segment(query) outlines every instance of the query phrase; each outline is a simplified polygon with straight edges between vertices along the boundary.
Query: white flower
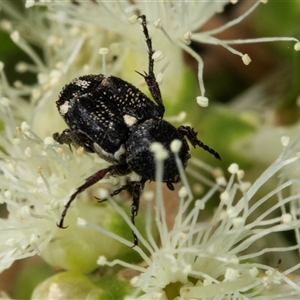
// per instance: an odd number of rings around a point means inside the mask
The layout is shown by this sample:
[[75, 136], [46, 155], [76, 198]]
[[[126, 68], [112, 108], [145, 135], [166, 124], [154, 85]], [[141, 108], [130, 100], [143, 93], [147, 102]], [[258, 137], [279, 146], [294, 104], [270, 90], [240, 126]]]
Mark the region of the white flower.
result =
[[[260, 0], [253, 1], [253, 5], [239, 17], [221, 26], [211, 30], [205, 31], [199, 31], [203, 25], [215, 15], [221, 13], [226, 5], [230, 4], [235, 4], [239, 1], [197, 1], [189, 2], [179, 1], [162, 1], [158, 2], [138, 1], [134, 2], [130, 1], [115, 1], [111, 2], [101, 1], [92, 4], [88, 1], [82, 2], [78, 2], [80, 8], [74, 5], [52, 1], [50, 3], [30, 1], [30, 6], [34, 3], [37, 5], [48, 5], [53, 11], [52, 17], [57, 21], [69, 23], [84, 28], [87, 34], [92, 31], [91, 26], [95, 25], [99, 28], [103, 28], [110, 32], [120, 35], [123, 43], [131, 42], [139, 36], [136, 30], [128, 23], [137, 21], [133, 15], [134, 13], [145, 14], [149, 23], [162, 31], [167, 38], [161, 38], [158, 34], [153, 35], [154, 43], [159, 38], [160, 50], [167, 55], [168, 59], [177, 62], [170, 65], [168, 72], [179, 79], [181, 78], [179, 72], [182, 68], [179, 62], [181, 62], [179, 49], [186, 51], [198, 62], [198, 77], [201, 93], [201, 97], [205, 98], [205, 89], [203, 79], [203, 70], [204, 66], [201, 56], [194, 50], [189, 45], [192, 41], [205, 44], [213, 44], [222, 46], [234, 54], [240, 56], [244, 64], [247, 65], [252, 61], [247, 53], [242, 53], [233, 48], [231, 45], [249, 43], [283, 41], [291, 41], [295, 42], [294, 50], [298, 52], [300, 43], [298, 39], [291, 37], [271, 37], [247, 39], [223, 40], [219, 39], [216, 35], [239, 23], [257, 8], [259, 4], [268, 2]], [[170, 89], [174, 89], [174, 83]], [[128, 72], [127, 67], [124, 72]]]
[[[294, 50], [298, 51], [300, 43], [298, 39], [291, 37], [271, 37], [246, 39], [224, 40], [219, 39], [216, 35], [240, 23], [262, 3], [268, 2], [260, 0], [253, 1], [253, 5], [246, 11], [238, 17], [219, 27], [207, 31], [199, 29], [216, 14], [221, 14], [225, 6], [230, 4], [235, 5], [238, 1], [179, 1], [160, 1], [156, 2], [138, 1], [80, 1], [75, 4], [56, 1], [26, 1], [26, 6], [32, 10], [32, 6], [48, 6], [50, 11], [47, 16], [51, 23], [62, 27], [69, 26], [67, 30], [62, 30], [53, 26], [47, 37], [47, 42], [51, 47], [54, 43], [58, 48], [67, 43], [71, 46], [64, 51], [72, 51], [68, 60], [63, 62], [62, 74], [74, 63], [74, 59], [82, 49], [89, 52], [86, 47], [110, 47], [110, 57], [112, 61], [117, 58], [120, 63], [114, 64], [114, 70], [109, 69], [114, 75], [120, 73], [124, 79], [133, 71], [124, 60], [133, 55], [138, 63], [138, 70], [147, 70], [144, 58], [139, 52], [135, 53], [128, 53], [128, 46], [132, 48], [143, 47], [137, 27], [131, 25], [137, 21], [135, 14], [145, 14], [149, 23], [163, 32], [165, 38], [158, 34], [152, 34], [155, 45], [159, 45], [159, 53], [163, 53], [171, 63], [166, 70], [169, 74], [172, 74], [173, 80], [166, 83], [162, 89], [165, 96], [173, 95], [172, 99], [177, 99], [176, 92], [178, 93], [178, 82], [181, 82], [183, 65], [180, 50], [187, 51], [198, 63], [198, 78], [201, 94], [196, 100], [201, 106], [204, 101], [206, 107], [208, 100], [205, 96], [205, 89], [203, 79], [203, 71], [204, 65], [201, 56], [189, 46], [192, 41], [205, 44], [213, 44], [222, 46], [234, 54], [240, 56], [244, 64], [249, 64], [251, 60], [247, 53], [242, 53], [231, 46], [236, 44], [249, 43], [283, 41], [291, 41], [295, 42]], [[95, 55], [85, 55], [85, 64], [89, 71], [100, 70], [95, 59]], [[43, 15], [39, 10], [35, 18], [42, 24], [39, 15]], [[130, 81], [138, 85], [140, 78]], [[165, 70], [166, 62], [160, 68]], [[35, 60], [41, 65], [41, 60]]]
[[[168, 232], [166, 220], [166, 212], [164, 208], [161, 186], [157, 183], [157, 190], [155, 206], [155, 219], [151, 220], [151, 203], [149, 203], [147, 238], [141, 236], [137, 228], [133, 228], [149, 255], [138, 247], [133, 248], [141, 255], [147, 266], [134, 266], [118, 260], [109, 262], [103, 257], [97, 262], [102, 265], [111, 265], [120, 264], [142, 273], [137, 277], [132, 278], [132, 284], [136, 287], [136, 291], [127, 299], [222, 299], [226, 298], [233, 299], [297, 299], [300, 292], [300, 278], [295, 275], [300, 268], [299, 258], [300, 242], [298, 231], [300, 227], [299, 214], [300, 180], [298, 171], [298, 177], [291, 179], [286, 179], [283, 174], [292, 165], [299, 163], [300, 137], [289, 147], [285, 147], [276, 161], [260, 175], [252, 185], [242, 181], [243, 173], [236, 164], [229, 167], [231, 175], [229, 180], [220, 196], [220, 204], [209, 220], [205, 220], [201, 218], [205, 205], [222, 186], [216, 183], [202, 199], [194, 201], [185, 176], [181, 173], [183, 180], [184, 186], [179, 192], [180, 201], [179, 210], [172, 229]], [[160, 242], [156, 243], [151, 233], [151, 222], [155, 222], [160, 235]], [[269, 192], [266, 192], [269, 180], [281, 174], [282, 177], [278, 180], [278, 185]], [[295, 242], [286, 243], [283, 233], [294, 232]], [[157, 168], [161, 171], [162, 166], [161, 161], [157, 161]], [[121, 215], [126, 217], [114, 202], [112, 202]], [[100, 228], [87, 224], [85, 225], [104, 232]], [[193, 202], [194, 206], [189, 212], [188, 208]], [[125, 240], [118, 239], [122, 242], [128, 244]], [[266, 207], [264, 212], [261, 207]]]
[[[47, 137], [43, 140], [36, 135], [24, 121], [19, 127], [12, 115], [11, 105], [3, 105], [3, 100], [0, 106], [0, 118], [4, 128], [0, 138], [1, 150], [0, 159], [1, 203], [5, 203], [8, 214], [7, 218], [0, 219], [0, 272], [7, 268], [16, 260], [37, 254], [42, 254], [58, 230], [64, 232], [56, 226], [60, 218], [61, 208], [66, 202], [71, 192], [94, 170], [101, 167], [101, 164], [97, 163], [91, 155], [86, 155], [79, 149], [73, 154], [69, 148], [56, 145], [52, 137]], [[78, 213], [74, 202], [73, 209], [70, 215]], [[72, 231], [68, 230], [65, 235], [72, 235]], [[84, 214], [85, 209], [81, 208], [80, 214]], [[25, 110], [26, 104], [22, 103]], [[78, 231], [74, 225], [74, 231]]]

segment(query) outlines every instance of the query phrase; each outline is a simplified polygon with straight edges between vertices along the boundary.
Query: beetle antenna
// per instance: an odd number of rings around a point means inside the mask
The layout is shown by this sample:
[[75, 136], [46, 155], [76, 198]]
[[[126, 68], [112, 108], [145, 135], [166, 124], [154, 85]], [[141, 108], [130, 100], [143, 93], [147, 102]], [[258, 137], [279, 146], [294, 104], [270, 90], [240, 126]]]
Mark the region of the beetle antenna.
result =
[[184, 136], [188, 137], [187, 138], [194, 147], [198, 146], [202, 148], [206, 151], [213, 155], [218, 159], [221, 160], [221, 158], [219, 154], [213, 149], [206, 145], [197, 138], [197, 132], [194, 131], [194, 129], [188, 126], [179, 126], [177, 130]]

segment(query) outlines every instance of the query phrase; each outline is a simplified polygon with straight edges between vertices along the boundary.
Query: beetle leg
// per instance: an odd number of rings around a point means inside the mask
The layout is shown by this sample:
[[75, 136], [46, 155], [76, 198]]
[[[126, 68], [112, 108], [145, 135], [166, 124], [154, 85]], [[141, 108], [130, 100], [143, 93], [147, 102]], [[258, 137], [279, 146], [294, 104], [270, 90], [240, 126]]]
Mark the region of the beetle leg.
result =
[[166, 182], [166, 184], [169, 190], [174, 191], [175, 189], [172, 183], [173, 182]]
[[[133, 200], [131, 208], [131, 221], [134, 226], [135, 224], [135, 217], [137, 216], [139, 208], [140, 194], [144, 187], [146, 180], [147, 179], [143, 178], [139, 181], [132, 181], [131, 184], [132, 188], [132, 192]], [[134, 231], [132, 231], [134, 243], [133, 247], [138, 245], [138, 239]]]
[[58, 132], [57, 132], [53, 134], [53, 139], [59, 143], [60, 144], [66, 144], [70, 146], [70, 145], [73, 141], [71, 135], [71, 130], [69, 129], [64, 129], [60, 135]]
[[110, 166], [107, 168], [100, 170], [96, 172], [92, 175], [87, 178], [86, 177], [85, 183], [77, 188], [75, 192], [71, 195], [69, 200], [65, 205], [65, 207], [61, 215], [60, 222], [56, 225], [60, 228], [68, 228], [63, 225], [64, 219], [71, 204], [73, 202], [77, 195], [81, 193], [91, 186], [93, 185], [102, 179], [108, 174], [111, 176], [121, 176], [126, 175], [130, 173], [130, 171], [127, 166], [128, 165], [122, 165], [118, 164], [120, 165], [114, 165]]
[[93, 197], [100, 203], [108, 200], [108, 198], [111, 198], [115, 196], [116, 195], [117, 195], [124, 190], [125, 190], [131, 187], [131, 186], [130, 182], [129, 184], [127, 184], [116, 190], [110, 194], [107, 198], [101, 199], [97, 197]]
[[90, 144], [91, 138], [83, 132], [79, 130], [75, 129], [64, 129], [61, 134], [57, 132], [53, 134], [53, 139], [59, 143], [62, 144], [67, 144], [70, 148], [71, 150], [71, 144], [75, 144], [75, 145], [83, 147], [85, 151], [90, 152], [95, 152], [90, 146]]
[[[141, 181], [133, 181], [128, 184], [127, 184], [116, 190], [109, 195], [109, 197], [112, 197], [118, 194], [122, 191], [132, 187], [132, 194], [133, 200], [131, 208], [131, 221], [134, 226], [135, 224], [135, 218], [138, 214], [140, 198], [140, 194], [143, 188], [146, 181], [146, 179], [142, 179]], [[138, 245], [138, 239], [134, 231], [132, 231], [134, 243], [133, 247]], [[107, 198], [103, 199], [98, 199], [100, 198], [95, 197], [98, 201], [99, 202], [103, 202], [107, 200]]]
[[179, 126], [177, 130], [184, 136], [188, 137], [187, 138], [194, 147], [198, 146], [202, 148], [206, 151], [207, 151], [213, 155], [218, 159], [221, 160], [221, 158], [219, 154], [214, 150], [208, 146], [206, 145], [197, 138], [197, 132], [195, 132], [193, 128], [188, 126]]
[[[131, 221], [134, 226], [135, 224], [135, 218], [138, 214], [140, 198], [140, 194], [143, 188], [146, 181], [146, 179], [142, 179], [141, 181], [133, 181], [128, 184], [127, 184], [116, 190], [108, 196], [112, 197], [118, 194], [122, 191], [132, 187], [132, 194], [133, 200], [131, 208]], [[138, 239], [134, 231], [132, 231], [134, 243], [133, 247], [138, 245]], [[106, 201], [107, 199], [108, 198], [103, 199], [95, 198], [100, 202]]]
[[138, 72], [137, 73], [144, 77], [145, 80], [149, 90], [154, 100], [158, 105], [160, 112], [161, 117], [163, 117], [165, 109], [162, 99], [160, 89], [155, 77], [154, 70], [154, 61], [153, 56], [154, 52], [152, 48], [152, 42], [147, 28], [146, 15], [142, 15], [138, 17], [141, 19], [141, 23], [145, 37], [147, 46], [148, 48], [148, 75], [145, 71], [145, 74]]

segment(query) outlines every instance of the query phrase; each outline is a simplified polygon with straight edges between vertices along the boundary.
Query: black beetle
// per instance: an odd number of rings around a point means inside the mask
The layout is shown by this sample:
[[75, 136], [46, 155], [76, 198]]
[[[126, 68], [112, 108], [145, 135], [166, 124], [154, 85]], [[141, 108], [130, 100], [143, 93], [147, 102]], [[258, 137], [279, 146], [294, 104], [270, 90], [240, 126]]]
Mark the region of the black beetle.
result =
[[[106, 176], [122, 176], [134, 172], [140, 176], [141, 180], [131, 182], [113, 192], [110, 196], [116, 195], [122, 191], [131, 187], [133, 200], [131, 211], [131, 220], [133, 224], [139, 208], [140, 194], [147, 180], [155, 181], [155, 160], [149, 146], [154, 142], [160, 142], [168, 152], [169, 156], [164, 162], [163, 182], [167, 184], [169, 189], [174, 190], [173, 183], [178, 183], [180, 178], [175, 161], [174, 155], [170, 149], [171, 142], [176, 138], [183, 143], [178, 154], [185, 168], [190, 157], [187, 138], [194, 147], [199, 146], [219, 159], [219, 154], [197, 139], [197, 134], [192, 127], [186, 126], [175, 127], [163, 119], [165, 109], [163, 103], [159, 87], [154, 74], [154, 64], [152, 44], [147, 27], [146, 18], [143, 14], [140, 18], [148, 49], [148, 58], [149, 62], [148, 73], [140, 74], [145, 80], [155, 103], [133, 85], [117, 77], [100, 74], [82, 76], [73, 80], [63, 88], [56, 103], [59, 112], [69, 127], [60, 134], [55, 132], [52, 137], [61, 144], [75, 144], [83, 147], [87, 151], [98, 154], [102, 158], [111, 163], [112, 165], [93, 174], [72, 194], [63, 211], [58, 226], [64, 228], [63, 224], [65, 216], [70, 205], [77, 195]], [[138, 245], [138, 239], [133, 231], [134, 245]]]

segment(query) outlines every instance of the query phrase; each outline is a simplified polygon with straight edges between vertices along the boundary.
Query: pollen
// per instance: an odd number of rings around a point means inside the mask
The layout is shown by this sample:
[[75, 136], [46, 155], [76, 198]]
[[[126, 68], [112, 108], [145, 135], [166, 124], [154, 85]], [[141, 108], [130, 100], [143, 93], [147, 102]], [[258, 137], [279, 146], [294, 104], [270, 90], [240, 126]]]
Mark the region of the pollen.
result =
[[239, 171], [239, 167], [238, 164], [234, 163], [232, 163], [228, 168], [229, 173], [234, 174], [235, 174]]
[[162, 24], [161, 19], [157, 19], [153, 24], [155, 28], [156, 27], [157, 29], [161, 29], [162, 28]]
[[248, 54], [244, 54], [242, 57], [242, 60], [245, 65], [249, 65], [251, 61], [251, 59]]
[[154, 52], [152, 56], [153, 60], [156, 62], [164, 58], [164, 53], [163, 55], [162, 51], [158, 50]]
[[197, 100], [197, 104], [202, 107], [208, 107], [209, 103], [209, 101], [207, 97], [201, 96], [199, 96], [195, 99]]
[[63, 116], [67, 113], [70, 107], [69, 102], [70, 101], [65, 101], [64, 104], [60, 105], [59, 110], [60, 114]]
[[294, 50], [296, 51], [300, 51], [300, 42], [297, 42], [294, 46]]
[[182, 144], [182, 142], [180, 140], [176, 139], [174, 140], [173, 140], [170, 146], [171, 147], [171, 151], [175, 153], [178, 153], [180, 151]]
[[136, 15], [132, 15], [132, 16], [128, 18], [128, 22], [131, 24], [132, 24], [136, 23], [137, 19], [137, 16]]
[[281, 142], [282, 146], [287, 147], [289, 143], [290, 139], [288, 136], [282, 136], [281, 138]]
[[184, 42], [189, 45], [191, 42], [192, 32], [190, 31], [188, 31], [184, 33], [183, 38]]

